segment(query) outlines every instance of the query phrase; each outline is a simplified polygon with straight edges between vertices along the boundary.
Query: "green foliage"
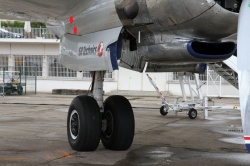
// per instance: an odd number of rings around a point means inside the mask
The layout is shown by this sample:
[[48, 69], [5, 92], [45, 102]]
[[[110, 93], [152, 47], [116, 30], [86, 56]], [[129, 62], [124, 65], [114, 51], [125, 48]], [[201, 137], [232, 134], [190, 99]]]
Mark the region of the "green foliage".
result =
[[[1, 21], [1, 26], [3, 27], [18, 28], [24, 28], [24, 22], [18, 21]], [[46, 28], [46, 25], [44, 23], [36, 22], [31, 22], [31, 27], [34, 28], [38, 28], [43, 27], [41, 28]]]
[[46, 28], [46, 25], [44, 23], [38, 22], [31, 22], [31, 27], [34, 28], [40, 28], [41, 27], [42, 28]]

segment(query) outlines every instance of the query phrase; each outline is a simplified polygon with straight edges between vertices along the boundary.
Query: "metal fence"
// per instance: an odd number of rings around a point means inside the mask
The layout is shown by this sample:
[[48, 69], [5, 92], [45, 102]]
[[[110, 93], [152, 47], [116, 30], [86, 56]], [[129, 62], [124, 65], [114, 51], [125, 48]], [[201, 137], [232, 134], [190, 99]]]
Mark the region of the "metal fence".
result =
[[[170, 77], [170, 81], [179, 81], [178, 72], [174, 72], [172, 74], [171, 72], [169, 79]], [[199, 77], [200, 81], [204, 81], [203, 82], [207, 81], [207, 73], [205, 72], [204, 74], [200, 74]], [[190, 79], [190, 80], [194, 82], [195, 78], [195, 76], [191, 76]]]
[[[46, 28], [32, 28], [30, 33], [26, 33], [24, 29], [25, 28], [7, 28], [9, 27], [5, 28], [5, 30], [11, 35], [0, 35], [1, 38], [11, 38], [20, 39], [24, 38], [31, 39], [56, 39], [55, 35], [52, 33]], [[20, 34], [21, 37], [14, 37], [17, 35], [12, 35], [10, 34], [15, 34], [13, 33]]]
[[[12, 67], [0, 66], [0, 93], [1, 95], [5, 95], [20, 94], [18, 95], [27, 94], [37, 94], [37, 68], [36, 66], [27, 68], [28, 67]], [[31, 73], [32, 71], [32, 75], [27, 75]]]

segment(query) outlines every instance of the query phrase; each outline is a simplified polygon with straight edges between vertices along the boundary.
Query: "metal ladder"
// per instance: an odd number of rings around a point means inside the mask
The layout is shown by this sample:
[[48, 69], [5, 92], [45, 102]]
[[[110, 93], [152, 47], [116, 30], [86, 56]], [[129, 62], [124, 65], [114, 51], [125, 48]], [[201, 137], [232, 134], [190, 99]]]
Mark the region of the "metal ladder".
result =
[[212, 69], [219, 75], [236, 88], [239, 89], [238, 82], [237, 64], [237, 57], [233, 56], [231, 58], [225, 61], [218, 63], [214, 63], [208, 64], [211, 69]]

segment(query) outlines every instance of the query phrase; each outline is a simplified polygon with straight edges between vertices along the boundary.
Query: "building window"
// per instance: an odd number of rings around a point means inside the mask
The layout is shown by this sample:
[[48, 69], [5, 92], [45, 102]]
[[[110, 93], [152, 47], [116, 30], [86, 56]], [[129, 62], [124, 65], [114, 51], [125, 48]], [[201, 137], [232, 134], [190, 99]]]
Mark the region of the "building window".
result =
[[83, 78], [92, 78], [92, 77], [90, 72], [83, 72]]
[[112, 79], [113, 77], [113, 72], [106, 72], [105, 76], [103, 77], [106, 79]]
[[41, 56], [21, 56], [17, 55], [19, 56], [15, 56], [15, 70], [17, 71], [21, 70], [21, 72], [27, 76], [42, 76], [42, 70], [43, 58], [42, 54]]
[[3, 70], [3, 67], [8, 67], [8, 55], [0, 55], [0, 70]]
[[[63, 66], [63, 65], [59, 63], [59, 59], [58, 56], [48, 56], [49, 73], [49, 76], [52, 77], [62, 77], [66, 78], [67, 77], [72, 78], [77, 77], [77, 72], [64, 67]], [[91, 73], [89, 72], [82, 72], [82, 77], [85, 78], [92, 78]], [[106, 73], [104, 78], [107, 79], [111, 79], [112, 77], [112, 72], [107, 72], [109, 73]]]
[[[106, 72], [104, 76], [104, 79], [112, 79], [113, 77], [113, 73], [111, 72]], [[92, 78], [92, 76], [90, 72], [83, 72], [83, 78]]]
[[77, 76], [77, 72], [64, 67], [63, 66], [63, 65], [59, 63], [59, 60], [57, 56], [48, 56], [49, 73], [49, 76], [52, 77], [75, 77]]
[[[199, 74], [199, 77], [200, 81], [206, 81], [207, 79], [207, 72], [203, 73], [205, 74]], [[178, 73], [179, 72], [173, 72], [172, 76], [172, 80], [174, 81], [179, 80]], [[194, 75], [190, 77], [190, 80], [195, 80], [195, 76]]]

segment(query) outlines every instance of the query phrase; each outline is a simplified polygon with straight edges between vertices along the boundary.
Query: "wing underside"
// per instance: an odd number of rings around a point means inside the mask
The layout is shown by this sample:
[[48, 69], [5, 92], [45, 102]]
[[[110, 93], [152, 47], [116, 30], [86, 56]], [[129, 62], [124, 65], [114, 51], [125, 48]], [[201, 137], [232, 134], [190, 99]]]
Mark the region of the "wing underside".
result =
[[9, 1], [4, 0], [0, 0], [0, 19], [12, 19], [33, 20], [41, 21], [45, 22], [50, 21], [50, 22], [63, 20], [67, 19], [69, 15], [73, 15], [80, 12], [81, 11], [88, 8], [90, 6], [96, 1], [94, 0], [86, 0], [82, 1], [76, 0], [42, 0], [44, 1], [38, 0], [7, 0]]

